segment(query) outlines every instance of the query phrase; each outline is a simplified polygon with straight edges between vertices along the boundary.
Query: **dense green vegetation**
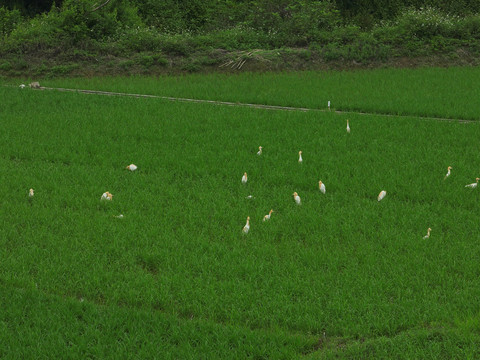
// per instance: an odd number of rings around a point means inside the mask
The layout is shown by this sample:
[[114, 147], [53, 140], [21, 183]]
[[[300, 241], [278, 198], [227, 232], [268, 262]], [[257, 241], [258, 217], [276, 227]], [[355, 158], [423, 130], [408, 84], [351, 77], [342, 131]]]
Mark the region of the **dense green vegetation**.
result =
[[0, 9], [0, 74], [15, 76], [27, 73], [37, 76], [54, 76], [72, 74], [138, 72], [145, 73], [172, 71], [197, 71], [207, 68], [216, 68], [232, 59], [238, 61], [236, 68], [241, 68], [241, 60], [252, 59], [248, 52], [238, 53], [255, 49], [278, 50], [268, 54], [256, 53], [256, 67], [249, 61], [246, 66], [254, 69], [298, 68], [303, 66], [314, 69], [336, 64], [347, 66], [389, 63], [402, 58], [430, 58], [430, 62], [477, 64], [480, 52], [480, 6], [478, 1], [430, 1], [425, 8], [423, 1], [386, 1], [336, 1], [300, 0], [278, 1], [265, 0], [251, 1], [181, 1], [121, 0], [98, 3], [91, 0], [65, 0], [45, 9], [49, 2], [42, 2], [40, 8], [25, 7], [20, 0]]
[[[0, 195], [3, 200], [0, 210], [0, 358], [56, 357], [259, 358], [420, 358], [425, 359], [476, 358], [480, 356], [479, 212], [478, 189], [465, 189], [478, 175], [480, 123], [439, 122], [411, 117], [341, 115], [330, 112], [288, 112], [119, 97], [112, 97], [1, 87], [0, 128]], [[162, 93], [165, 86], [176, 91], [174, 95], [200, 98], [219, 84], [222, 78], [196, 76], [180, 78], [137, 79], [128, 84], [130, 92]], [[238, 79], [237, 98], [240, 102], [247, 82], [289, 84], [283, 77], [249, 75]], [[429, 113], [429, 103], [441, 104], [443, 98], [418, 90], [415, 106], [408, 109], [409, 113]], [[347, 81], [347, 72], [335, 75], [309, 74], [314, 88], [321, 88], [323, 77], [333, 93], [340, 93], [332, 79]], [[105, 80], [110, 90], [126, 90], [125, 81]], [[397, 112], [386, 87], [376, 95]], [[100, 202], [100, 195], [107, 190], [114, 194], [113, 202]], [[252, 220], [248, 236], [240, 232], [248, 215]], [[292, 198], [293, 190], [300, 194], [303, 204], [297, 207]], [[325, 196], [317, 190], [320, 178], [328, 187]], [[375, 198], [382, 188], [389, 193], [381, 203]], [[271, 208], [275, 210], [269, 223], [260, 221]], [[449, 84], [451, 74], [441, 78], [434, 70], [430, 75]], [[365, 106], [373, 107], [382, 103], [365, 97]], [[367, 83], [368, 73], [350, 73], [354, 80], [358, 75]], [[249, 175], [249, 182], [242, 186], [240, 179], [245, 170]], [[140, 168], [130, 173], [124, 167], [133, 162]], [[443, 180], [448, 165], [454, 167], [450, 178]], [[297, 164], [298, 150], [303, 150], [304, 164]], [[433, 228], [431, 239], [422, 239], [428, 227]], [[36, 189], [33, 200], [27, 197], [29, 187]], [[284, 100], [271, 92], [271, 103]], [[265, 147], [262, 156], [255, 155], [259, 145]], [[344, 132], [347, 118], [353, 132]], [[378, 81], [378, 73], [372, 73], [372, 84]], [[460, 105], [454, 112], [463, 116]]]
[[94, 2], [87, 0], [41, 0], [33, 2], [22, 0], [4, 0], [4, 6], [10, 10], [17, 10], [25, 16], [32, 17], [39, 14], [46, 13], [55, 7], [67, 10], [80, 7], [92, 9], [101, 9], [105, 3], [105, 9], [110, 10], [114, 9], [120, 15], [119, 19], [126, 20], [124, 15], [137, 13], [145, 25], [152, 26], [171, 32], [222, 29], [242, 24], [257, 29], [277, 31], [287, 26], [294, 30], [304, 31], [308, 28], [324, 28], [337, 22], [352, 22], [364, 27], [373, 26], [378, 20], [393, 20], [403, 11], [407, 9], [435, 8], [444, 13], [457, 16], [465, 16], [480, 13], [480, 2], [473, 0], [448, 0], [444, 1], [432, 0], [360, 0], [356, 1], [342, 0], [190, 0], [166, 0], [162, 1], [148, 0], [125, 0]]

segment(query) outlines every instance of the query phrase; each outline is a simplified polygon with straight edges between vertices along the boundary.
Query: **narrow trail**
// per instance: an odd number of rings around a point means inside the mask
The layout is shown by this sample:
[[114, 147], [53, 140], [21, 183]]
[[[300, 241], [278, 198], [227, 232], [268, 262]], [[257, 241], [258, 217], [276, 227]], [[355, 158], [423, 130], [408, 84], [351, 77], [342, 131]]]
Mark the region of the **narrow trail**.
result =
[[401, 118], [417, 118], [423, 120], [428, 120], [448, 122], [469, 123], [477, 123], [477, 120], [465, 119], [458, 119], [429, 116], [411, 115], [399, 115], [384, 113], [377, 113], [357, 111], [341, 110], [334, 110], [300, 107], [294, 107], [273, 105], [257, 104], [210, 100], [174, 97], [155, 95], [150, 95], [129, 93], [113, 92], [92, 90], [61, 88], [45, 87], [41, 87], [36, 90], [54, 90], [64, 92], [74, 92], [86, 94], [113, 96], [121, 96], [143, 98], [153, 98], [179, 102], [204, 103], [218, 105], [255, 108], [260, 109], [286, 111], [296, 111], [307, 112], [311, 111], [322, 112], [333, 112], [339, 114], [353, 114], [371, 116], [379, 116]]

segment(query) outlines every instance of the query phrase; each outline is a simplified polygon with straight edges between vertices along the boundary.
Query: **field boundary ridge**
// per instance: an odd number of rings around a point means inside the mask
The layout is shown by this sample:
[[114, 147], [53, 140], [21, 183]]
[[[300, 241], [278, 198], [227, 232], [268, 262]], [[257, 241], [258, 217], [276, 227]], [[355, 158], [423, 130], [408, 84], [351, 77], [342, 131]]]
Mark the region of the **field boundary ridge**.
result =
[[424, 120], [429, 120], [449, 122], [468, 123], [474, 123], [478, 122], [477, 120], [458, 118], [449, 118], [430, 116], [407, 114], [395, 114], [379, 112], [368, 112], [349, 110], [336, 109], [332, 110], [327, 109], [300, 107], [283, 106], [277, 105], [257, 104], [225, 101], [215, 100], [197, 99], [156, 95], [104, 91], [96, 90], [76, 89], [49, 87], [40, 87], [35, 90], [54, 90], [62, 92], [75, 92], [87, 94], [110, 96], [121, 96], [141, 98], [152, 98], [180, 102], [203, 103], [228, 106], [246, 107], [269, 110], [290, 111], [295, 111], [308, 112], [312, 111], [325, 112], [331, 112], [339, 114], [353, 114], [373, 116], [378, 116], [402, 118], [416, 118]]

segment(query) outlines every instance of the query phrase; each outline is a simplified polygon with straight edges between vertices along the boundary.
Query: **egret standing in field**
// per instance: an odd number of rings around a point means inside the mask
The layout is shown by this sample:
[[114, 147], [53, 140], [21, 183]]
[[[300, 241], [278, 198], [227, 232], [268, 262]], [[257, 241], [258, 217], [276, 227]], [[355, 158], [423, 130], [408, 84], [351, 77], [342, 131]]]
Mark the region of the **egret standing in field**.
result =
[[323, 183], [321, 182], [323, 181], [319, 181], [319, 189], [324, 195], [326, 192], [325, 184]]
[[382, 190], [379, 194], [377, 198], [378, 201], [381, 201], [386, 195], [387, 194], [385, 190]]
[[34, 191], [31, 187], [31, 189], [29, 189], [29, 197], [32, 198], [34, 197]]
[[432, 229], [430, 228], [428, 228], [427, 231], [427, 235], [424, 236], [423, 239], [428, 239], [430, 237], [430, 233]]
[[265, 215], [263, 219], [264, 222], [270, 219], [271, 217], [271, 215], [274, 211], [272, 208], [269, 212], [269, 214]]
[[241, 180], [242, 182], [242, 184], [246, 184], [248, 179], [247, 177], [247, 173], [245, 172]]
[[113, 194], [112, 194], [107, 191], [108, 192], [103, 193], [101, 197], [101, 200], [106, 200], [111, 201], [113, 197]]
[[262, 146], [259, 146], [259, 152], [258, 150], [257, 155], [259, 155], [259, 157], [262, 153]]
[[349, 120], [347, 120], [347, 125], [346, 129], [347, 133], [350, 133]]
[[300, 165], [303, 161], [302, 156], [302, 151], [299, 151], [299, 160], [298, 161]]
[[248, 215], [246, 223], [242, 230], [243, 232], [243, 233], [247, 234], [249, 232], [250, 226], [249, 222], [250, 218]]
[[480, 178], [476, 178], [476, 182], [471, 184], [466, 185], [465, 187], [474, 188], [476, 188], [480, 179]]
[[450, 176], [452, 167], [450, 166], [448, 166], [447, 170], [447, 174], [445, 175], [444, 180], [446, 180], [448, 176], [449, 177]]
[[126, 169], [131, 171], [135, 171], [137, 168], [137, 166], [133, 164], [131, 164], [127, 166]]
[[293, 195], [295, 201], [297, 205], [301, 205], [301, 200], [297, 192], [294, 192]]

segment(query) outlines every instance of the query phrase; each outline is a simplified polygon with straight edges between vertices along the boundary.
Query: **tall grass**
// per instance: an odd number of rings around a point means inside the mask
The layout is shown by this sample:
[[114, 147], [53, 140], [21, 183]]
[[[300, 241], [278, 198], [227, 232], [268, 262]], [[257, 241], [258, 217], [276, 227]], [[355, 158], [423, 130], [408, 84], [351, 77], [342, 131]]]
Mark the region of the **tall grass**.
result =
[[[380, 356], [445, 357], [478, 354], [479, 304], [479, 193], [463, 187], [477, 178], [479, 124], [444, 123], [407, 118], [346, 116], [329, 113], [298, 113], [168, 102], [160, 100], [87, 96], [79, 94], [1, 88], [0, 161], [1, 173], [0, 281], [2, 288], [0, 319], [0, 355], [26, 357], [41, 353], [51, 357], [69, 351], [72, 355], [108, 357], [112, 350], [127, 358], [137, 348], [140, 356], [182, 358], [217, 357], [293, 358], [307, 353], [312, 356], [369, 357]], [[252, 217], [250, 234], [243, 236], [241, 230], [247, 216]], [[100, 195], [107, 190], [114, 194], [113, 202], [100, 202]], [[296, 190], [302, 198], [303, 206], [296, 206], [291, 196]], [[320, 179], [328, 186], [326, 195], [319, 193], [317, 184]], [[260, 221], [271, 208], [275, 210], [269, 223]], [[380, 204], [375, 197], [384, 188], [388, 195]], [[123, 168], [133, 162], [140, 168], [134, 173]], [[244, 187], [239, 179], [246, 170], [250, 177]], [[428, 227], [433, 228], [431, 239], [421, 240]], [[451, 178], [443, 180], [448, 165], [453, 167]], [[297, 163], [297, 151], [303, 150], [303, 165]], [[28, 200], [28, 188], [35, 188], [35, 198]], [[347, 117], [353, 132], [347, 136], [345, 129]], [[265, 148], [262, 156], [255, 155], [259, 144]], [[120, 91], [122, 82], [112, 81]]]
[[65, 79], [45, 80], [44, 85], [55, 86], [174, 96], [201, 99], [234, 101], [264, 104], [307, 107], [325, 109], [329, 100], [334, 109], [408, 115], [430, 116], [456, 118], [478, 119], [480, 85], [477, 80], [480, 76], [480, 68], [475, 67], [449, 68], [387, 69], [341, 72], [304, 72], [255, 74], [251, 73], [242, 73], [235, 76], [221, 74], [180, 76], [174, 77], [131, 77], [127, 78], [109, 77], [85, 79]]

